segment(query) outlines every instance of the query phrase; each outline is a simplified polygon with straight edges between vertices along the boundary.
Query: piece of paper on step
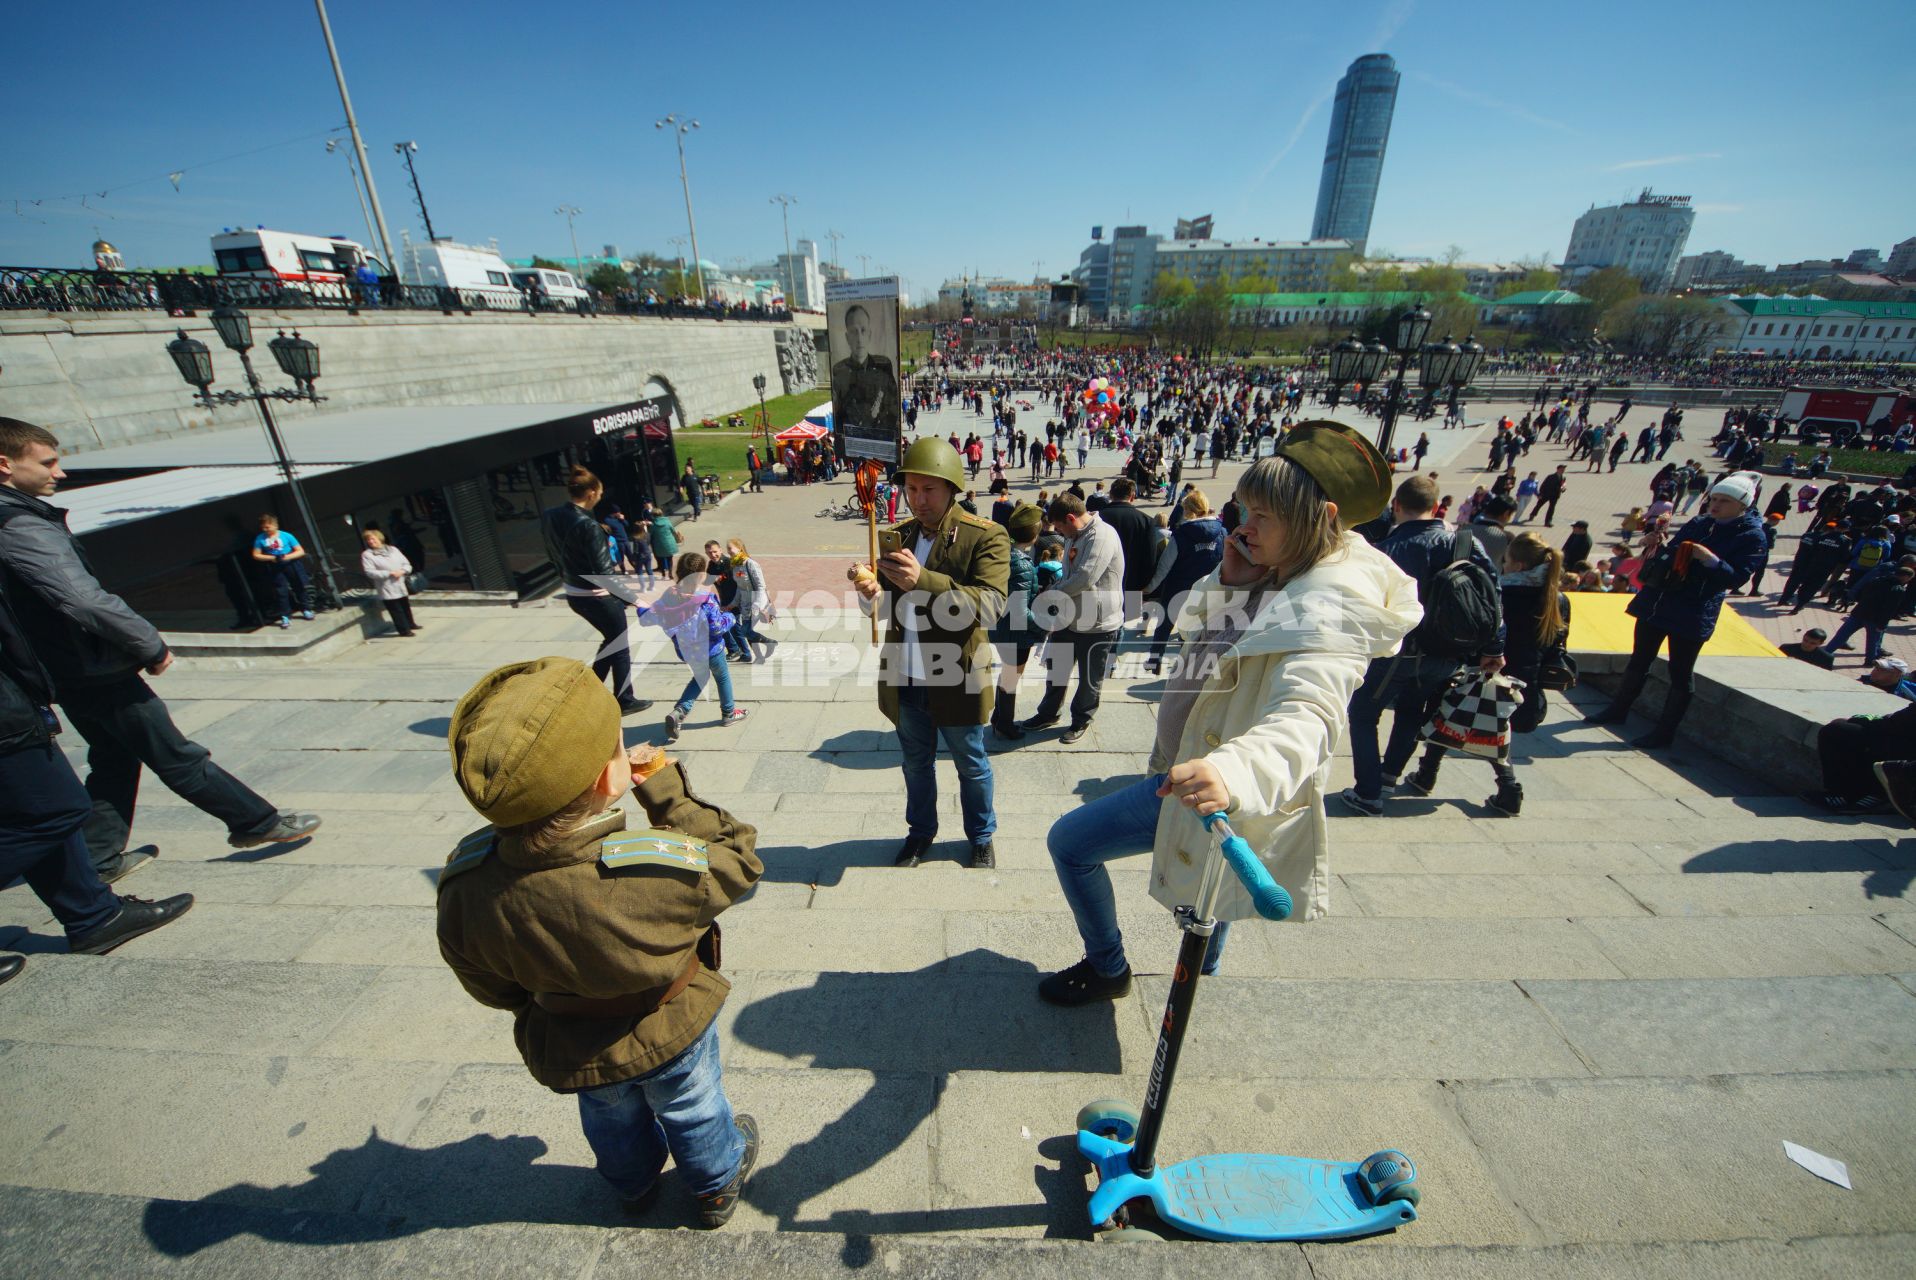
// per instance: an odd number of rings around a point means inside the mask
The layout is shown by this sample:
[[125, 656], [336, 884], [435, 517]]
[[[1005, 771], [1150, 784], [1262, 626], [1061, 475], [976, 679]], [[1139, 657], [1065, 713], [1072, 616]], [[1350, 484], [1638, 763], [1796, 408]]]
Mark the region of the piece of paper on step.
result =
[[1785, 1140], [1783, 1144], [1787, 1156], [1793, 1161], [1817, 1176], [1847, 1190], [1853, 1190], [1845, 1163]]
[[1028, 1126], [1021, 1126], [1021, 1137], [1027, 1140], [1031, 1139], [1032, 1135], [1031, 1131]]

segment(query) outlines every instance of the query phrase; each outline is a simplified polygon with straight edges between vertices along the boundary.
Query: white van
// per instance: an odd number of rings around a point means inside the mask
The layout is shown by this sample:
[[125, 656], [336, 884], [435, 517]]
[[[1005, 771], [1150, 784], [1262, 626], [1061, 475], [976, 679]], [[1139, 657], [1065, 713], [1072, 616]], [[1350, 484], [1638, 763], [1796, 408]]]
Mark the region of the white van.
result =
[[318, 236], [260, 228], [229, 228], [211, 237], [211, 245], [219, 276], [273, 282], [290, 292], [313, 297], [345, 297], [360, 264], [369, 263], [380, 276], [390, 272], [359, 243], [337, 236]]
[[512, 273], [513, 282], [530, 296], [536, 309], [549, 309], [584, 312], [592, 309], [592, 295], [571, 272], [546, 268], [515, 268]]

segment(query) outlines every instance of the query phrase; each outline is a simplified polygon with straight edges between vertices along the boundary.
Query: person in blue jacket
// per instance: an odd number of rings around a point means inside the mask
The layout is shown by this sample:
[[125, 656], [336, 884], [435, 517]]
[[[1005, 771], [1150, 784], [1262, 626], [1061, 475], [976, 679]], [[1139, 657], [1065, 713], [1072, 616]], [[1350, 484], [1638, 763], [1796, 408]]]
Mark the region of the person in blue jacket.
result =
[[1221, 562], [1226, 528], [1212, 512], [1207, 498], [1201, 490], [1191, 487], [1178, 506], [1182, 517], [1161, 550], [1145, 592], [1146, 598], [1161, 606], [1164, 612], [1154, 632], [1146, 669], [1147, 674], [1157, 674], [1184, 595], [1199, 581], [1213, 572]]
[[1588, 718], [1594, 724], [1621, 724], [1644, 686], [1650, 665], [1660, 649], [1668, 641], [1670, 691], [1655, 730], [1632, 741], [1634, 746], [1649, 750], [1669, 746], [1694, 693], [1694, 666], [1702, 645], [1712, 636], [1726, 596], [1748, 581], [1768, 550], [1760, 518], [1752, 511], [1757, 479], [1746, 473], [1733, 473], [1710, 489], [1703, 512], [1682, 525], [1638, 575], [1644, 588], [1631, 599], [1627, 612], [1636, 618], [1633, 649], [1617, 692], [1606, 708]]

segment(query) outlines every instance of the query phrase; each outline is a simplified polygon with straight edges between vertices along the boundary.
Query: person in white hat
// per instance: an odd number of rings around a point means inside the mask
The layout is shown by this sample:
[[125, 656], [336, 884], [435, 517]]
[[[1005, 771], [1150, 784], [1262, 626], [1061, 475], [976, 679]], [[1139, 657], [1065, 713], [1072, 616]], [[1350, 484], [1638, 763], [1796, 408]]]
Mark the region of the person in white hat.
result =
[[1767, 549], [1761, 521], [1754, 512], [1759, 478], [1744, 471], [1721, 478], [1710, 490], [1703, 511], [1680, 527], [1638, 574], [1644, 589], [1632, 598], [1627, 610], [1636, 620], [1632, 654], [1610, 705], [1589, 717], [1590, 723], [1622, 725], [1646, 681], [1651, 663], [1667, 640], [1669, 648], [1669, 688], [1656, 729], [1632, 741], [1640, 749], [1669, 747], [1694, 693], [1694, 666], [1701, 648], [1712, 636], [1725, 597], [1748, 581]]

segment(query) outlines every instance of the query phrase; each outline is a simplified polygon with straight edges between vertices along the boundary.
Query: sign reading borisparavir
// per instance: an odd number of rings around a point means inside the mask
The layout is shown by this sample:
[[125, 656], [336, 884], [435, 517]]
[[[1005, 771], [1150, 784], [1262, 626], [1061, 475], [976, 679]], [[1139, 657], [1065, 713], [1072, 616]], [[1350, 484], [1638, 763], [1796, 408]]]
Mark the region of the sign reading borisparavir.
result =
[[643, 427], [646, 435], [654, 437], [664, 437], [671, 434], [673, 407], [670, 396], [659, 396], [624, 406], [594, 417], [591, 422], [593, 435], [602, 436], [629, 429]]

